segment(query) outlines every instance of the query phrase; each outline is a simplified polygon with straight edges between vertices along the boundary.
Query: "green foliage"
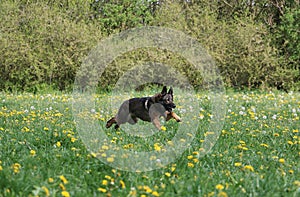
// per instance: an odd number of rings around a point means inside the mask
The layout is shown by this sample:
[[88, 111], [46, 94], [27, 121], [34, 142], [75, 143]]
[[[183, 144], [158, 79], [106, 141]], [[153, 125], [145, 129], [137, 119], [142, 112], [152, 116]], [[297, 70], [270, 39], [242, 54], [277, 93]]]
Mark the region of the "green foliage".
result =
[[280, 53], [282, 57], [282, 64], [287, 72], [288, 72], [290, 77], [290, 81], [294, 82], [296, 84], [293, 84], [294, 88], [299, 89], [300, 85], [299, 80], [300, 82], [300, 64], [299, 66], [300, 60], [300, 31], [299, 33], [300, 26], [299, 22], [300, 14], [300, 8], [290, 9], [286, 10], [285, 14], [282, 16], [280, 25], [276, 28], [275, 32], [276, 38], [275, 42], [279, 49]]
[[151, 7], [153, 1], [128, 0], [121, 1], [117, 0], [112, 1], [94, 1], [91, 6], [94, 11], [93, 14], [97, 21], [99, 21], [102, 31], [109, 34], [122, 31], [131, 28], [149, 24], [153, 18]]
[[73, 82], [77, 68], [80, 66], [82, 57], [87, 54], [89, 50], [100, 38], [101, 33], [94, 26], [88, 25], [83, 22], [77, 22], [69, 20], [67, 15], [56, 8], [52, 8], [42, 3], [31, 4], [22, 8], [16, 3], [12, 3], [2, 2], [0, 15], [2, 19], [0, 23], [2, 31], [1, 32], [0, 52], [2, 57], [0, 60], [1, 70], [1, 89], [14, 89], [21, 90], [36, 91], [41, 84], [48, 84], [60, 90], [69, 89]]
[[[299, 90], [300, 73], [299, 68], [300, 57], [299, 24], [297, 20], [300, 14], [298, 1], [270, 1], [266, 0], [253, 3], [238, 1], [234, 4], [228, 1], [188, 1], [154, 0], [148, 1], [134, 0], [118, 1], [95, 0], [85, 1], [76, 0], [58, 1], [24, 0], [18, 1], [9, 0], [0, 2], [0, 90], [8, 90], [12, 91], [23, 90], [36, 92], [48, 88], [58, 90], [71, 90], [76, 72], [89, 51], [102, 39], [113, 33], [117, 33], [131, 28], [148, 25], [167, 27], [182, 31], [197, 39], [207, 50], [217, 62], [221, 73], [227, 87], [242, 88], [275, 88], [287, 90]], [[196, 87], [201, 87], [202, 83], [201, 74], [196, 72], [179, 55], [158, 49], [141, 49], [126, 54], [112, 62], [104, 74], [99, 85], [99, 89], [108, 89], [130, 68], [147, 61], [158, 62], [171, 65], [190, 79], [190, 83]]]

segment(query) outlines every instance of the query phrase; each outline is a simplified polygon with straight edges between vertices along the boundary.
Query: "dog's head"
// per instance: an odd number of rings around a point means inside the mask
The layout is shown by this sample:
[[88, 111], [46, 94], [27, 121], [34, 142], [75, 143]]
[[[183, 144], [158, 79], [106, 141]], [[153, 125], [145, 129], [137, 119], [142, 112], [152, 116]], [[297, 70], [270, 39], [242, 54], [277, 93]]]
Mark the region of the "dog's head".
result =
[[173, 108], [177, 107], [176, 106], [173, 101], [173, 90], [171, 86], [168, 92], [167, 89], [167, 88], [168, 87], [164, 86], [161, 92], [161, 93], [155, 95], [154, 98], [155, 96], [155, 102], [157, 103], [161, 103], [159, 104], [163, 105], [166, 110], [171, 112]]

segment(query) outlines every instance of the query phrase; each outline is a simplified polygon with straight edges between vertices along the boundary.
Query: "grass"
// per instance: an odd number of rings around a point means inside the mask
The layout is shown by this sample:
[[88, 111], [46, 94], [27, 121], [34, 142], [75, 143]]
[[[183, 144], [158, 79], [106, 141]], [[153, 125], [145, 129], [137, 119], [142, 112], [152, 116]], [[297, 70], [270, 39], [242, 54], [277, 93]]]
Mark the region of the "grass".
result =
[[[59, 93], [55, 94], [14, 94], [0, 93], [0, 196], [246, 196], [300, 196], [300, 134], [300, 93], [262, 93], [252, 92], [238, 93], [230, 92], [223, 99], [227, 106], [225, 121], [218, 140], [211, 152], [199, 158], [205, 138], [210, 133], [209, 126], [211, 122], [211, 110], [209, 97], [203, 93], [196, 94], [202, 110], [196, 113], [193, 120], [200, 123], [199, 127], [190, 146], [174, 161], [158, 169], [146, 172], [133, 172], [120, 170], [109, 165], [109, 159], [105, 162], [97, 158], [98, 154], [104, 154], [103, 150], [98, 153], [88, 151], [76, 127], [72, 113], [71, 95]], [[120, 148], [132, 151], [164, 151], [164, 145], [173, 138], [179, 125], [174, 121], [170, 121], [165, 124], [166, 130], [146, 137], [133, 136], [121, 130], [116, 131], [112, 129], [104, 130], [111, 143]], [[96, 95], [96, 107], [89, 117], [96, 121], [101, 129], [105, 124], [106, 120], [112, 116], [115, 110], [109, 110], [107, 106], [111, 98], [109, 94]], [[176, 110], [182, 117], [185, 99], [177, 96], [174, 101], [179, 104]], [[151, 91], [139, 93], [143, 95], [152, 95]], [[143, 125], [151, 127], [151, 123], [140, 123]]]

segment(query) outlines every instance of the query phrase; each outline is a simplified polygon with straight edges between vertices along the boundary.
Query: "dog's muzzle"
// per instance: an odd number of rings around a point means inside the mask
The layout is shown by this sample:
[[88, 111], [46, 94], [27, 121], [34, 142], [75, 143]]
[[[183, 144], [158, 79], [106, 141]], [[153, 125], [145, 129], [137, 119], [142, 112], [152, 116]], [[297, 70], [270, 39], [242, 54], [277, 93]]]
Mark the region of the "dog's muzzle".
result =
[[165, 104], [164, 106], [166, 110], [171, 112], [172, 110], [172, 109], [176, 108], [176, 105], [173, 103], [169, 103], [171, 104]]

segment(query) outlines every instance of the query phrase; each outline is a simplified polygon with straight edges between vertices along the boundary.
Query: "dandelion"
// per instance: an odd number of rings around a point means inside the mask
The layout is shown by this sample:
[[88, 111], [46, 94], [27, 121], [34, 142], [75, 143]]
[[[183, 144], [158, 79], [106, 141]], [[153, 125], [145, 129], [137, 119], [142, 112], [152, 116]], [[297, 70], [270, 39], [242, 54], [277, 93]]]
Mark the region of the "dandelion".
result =
[[66, 188], [63, 183], [60, 183], [59, 186], [60, 187], [62, 191], [66, 191]]
[[259, 145], [267, 148], [270, 147], [266, 144], [263, 143]]
[[193, 168], [194, 166], [194, 164], [190, 162], [188, 162], [188, 167], [189, 167]]
[[70, 196], [69, 192], [65, 191], [62, 191], [61, 193], [63, 197], [70, 197]]
[[172, 176], [171, 175], [171, 173], [167, 172], [164, 174], [168, 177]]
[[245, 165], [244, 168], [244, 170], [248, 170], [254, 172], [254, 168], [250, 165]]
[[153, 196], [158, 197], [160, 196], [158, 192], [157, 191], [153, 191], [152, 194]]
[[225, 187], [221, 184], [217, 184], [215, 188], [218, 190], [223, 190], [224, 188]]
[[106, 185], [104, 186], [108, 185], [108, 181], [107, 180], [103, 180], [102, 183], [102, 185]]
[[17, 174], [18, 173], [20, 172], [21, 165], [19, 163], [15, 163], [12, 165], [13, 171], [13, 172]]
[[67, 184], [68, 182], [68, 180], [62, 175], [58, 177], [60, 178], [60, 180], [64, 183], [62, 184]]
[[282, 164], [285, 163], [285, 159], [284, 158], [281, 158], [278, 160], [280, 164], [281, 162]]
[[125, 189], [126, 187], [125, 182], [122, 180], [120, 180], [120, 184], [122, 189]]
[[154, 149], [159, 152], [161, 151], [161, 148], [158, 143], [155, 143], [154, 145]]
[[56, 147], [61, 147], [61, 142], [59, 140], [56, 144]]
[[34, 150], [30, 150], [30, 154], [31, 156], [35, 156], [36, 155], [36, 151]]
[[47, 187], [43, 186], [42, 187], [43, 191], [44, 189], [45, 195], [46, 196], [48, 196], [46, 197], [50, 196], [50, 193]]
[[114, 162], [114, 158], [112, 157], [108, 157], [107, 160], [107, 162], [111, 163]]
[[237, 162], [233, 164], [235, 165], [233, 166], [239, 167], [243, 164], [241, 162]]
[[190, 160], [193, 159], [193, 155], [189, 155], [187, 158]]
[[166, 131], [167, 130], [165, 126], [161, 126], [161, 130], [164, 131]]
[[152, 189], [151, 188], [147, 186], [143, 186], [143, 190], [144, 189], [146, 193], [152, 193]]
[[48, 182], [51, 183], [55, 182], [54, 181], [54, 179], [50, 177], [49, 179], [48, 177]]
[[295, 180], [297, 181], [294, 181], [294, 185], [298, 186], [299, 188], [300, 186], [300, 181], [299, 180]]
[[221, 197], [228, 197], [227, 193], [223, 191], [222, 191], [216, 196]]

